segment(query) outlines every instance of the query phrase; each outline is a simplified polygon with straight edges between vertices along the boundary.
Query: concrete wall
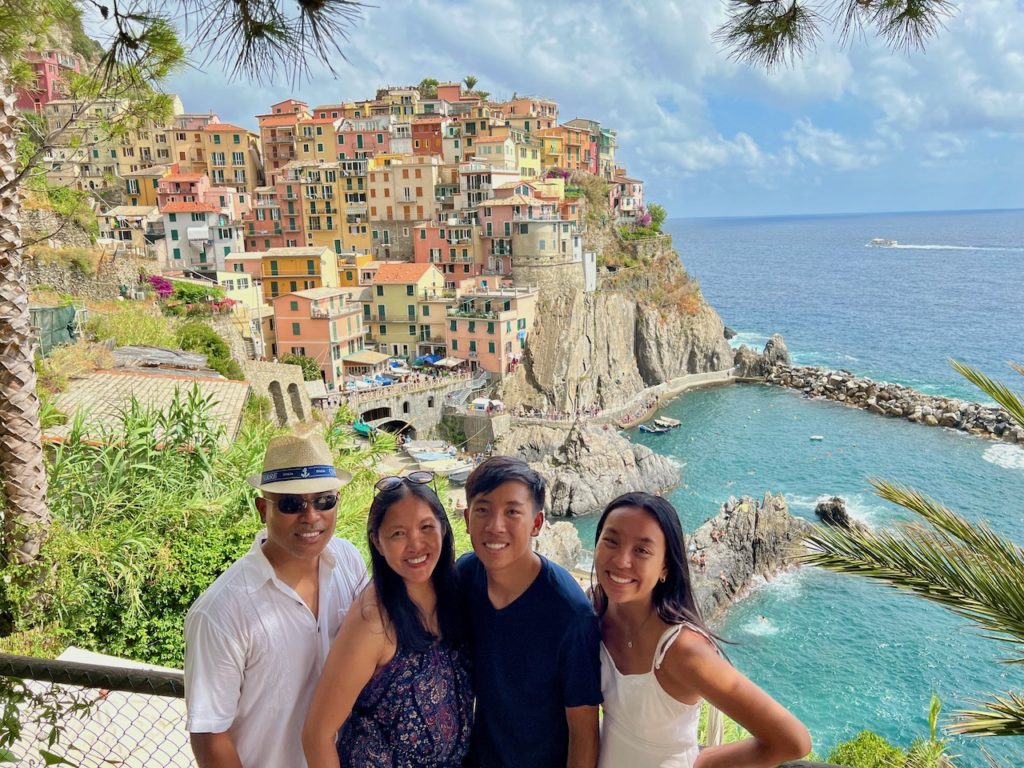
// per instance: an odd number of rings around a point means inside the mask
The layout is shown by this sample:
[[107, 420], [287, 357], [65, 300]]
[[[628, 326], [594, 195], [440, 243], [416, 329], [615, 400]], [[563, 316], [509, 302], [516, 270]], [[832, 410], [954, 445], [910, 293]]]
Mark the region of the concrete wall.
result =
[[466, 450], [471, 453], [484, 453], [488, 445], [493, 446], [499, 438], [507, 434], [511, 427], [511, 416], [506, 413], [500, 415], [472, 414], [461, 414], [463, 431], [467, 438]]

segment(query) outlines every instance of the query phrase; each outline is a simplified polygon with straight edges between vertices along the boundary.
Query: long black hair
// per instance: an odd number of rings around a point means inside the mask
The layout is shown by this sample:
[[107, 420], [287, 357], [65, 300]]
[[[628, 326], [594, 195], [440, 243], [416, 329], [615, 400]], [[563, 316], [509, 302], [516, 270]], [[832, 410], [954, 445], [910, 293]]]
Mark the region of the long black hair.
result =
[[389, 565], [374, 543], [388, 509], [403, 498], [413, 495], [423, 500], [430, 508], [441, 527], [442, 543], [440, 554], [431, 578], [436, 594], [438, 623], [441, 639], [456, 646], [463, 640], [463, 624], [458, 595], [458, 577], [454, 560], [454, 535], [445, 510], [434, 490], [428, 485], [403, 481], [391, 489], [380, 491], [371, 502], [367, 524], [367, 534], [372, 570], [372, 579], [379, 604], [395, 632], [397, 644], [400, 649], [422, 650], [434, 639], [425, 627], [425, 618], [409, 596], [405, 582]]
[[[665, 562], [666, 576], [665, 581], [656, 583], [652, 595], [653, 603], [660, 619], [667, 624], [679, 624], [684, 622], [694, 625], [716, 641], [721, 641], [707, 626], [695, 601], [690, 573], [685, 553], [686, 549], [684, 535], [678, 515], [672, 504], [662, 497], [643, 492], [631, 492], [618, 496], [605, 507], [598, 522], [595, 535], [595, 550], [609, 514], [619, 508], [632, 507], [642, 509], [656, 521], [661, 529], [666, 543]], [[593, 588], [593, 599], [598, 616], [604, 616], [608, 603], [603, 590], [598, 582]]]

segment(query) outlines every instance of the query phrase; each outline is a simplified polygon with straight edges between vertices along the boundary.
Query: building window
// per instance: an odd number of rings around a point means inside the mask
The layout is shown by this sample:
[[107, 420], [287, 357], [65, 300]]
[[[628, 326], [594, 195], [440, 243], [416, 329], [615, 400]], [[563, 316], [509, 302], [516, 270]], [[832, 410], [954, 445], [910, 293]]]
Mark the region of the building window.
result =
[[455, 332], [457, 329], [457, 321], [453, 319], [454, 320], [450, 320], [450, 331]]
[[477, 351], [476, 348], [476, 341], [474, 340], [470, 340], [469, 345], [469, 351], [472, 353]]
[[181, 255], [180, 248], [174, 248], [173, 251], [173, 258], [176, 259], [181, 259]]
[[423, 317], [428, 317], [430, 314], [429, 309], [430, 309], [429, 305], [424, 304], [422, 308], [421, 313]]
[[492, 354], [496, 353], [495, 352], [495, 344], [493, 341], [489, 341], [491, 342], [488, 342], [488, 352]]
[[169, 215], [168, 213], [170, 223], [175, 223], [176, 221], [176, 214], [174, 213], [170, 213]]
[[384, 292], [383, 285], [377, 285], [376, 288], [376, 295], [380, 297], [384, 295]]
[[458, 346], [458, 340], [454, 338], [451, 342], [451, 347], [453, 351], [458, 351], [459, 347]]
[[408, 333], [411, 337], [416, 335], [416, 326], [414, 325], [409, 325], [408, 328]]
[[406, 285], [406, 292], [407, 296], [413, 296], [415, 292], [415, 286], [411, 284], [410, 285]]
[[290, 310], [293, 311], [298, 311], [298, 302], [296, 301], [290, 301]]
[[300, 335], [301, 328], [301, 324], [297, 322], [292, 322], [292, 334], [296, 336]]
[[382, 325], [377, 326], [379, 327], [379, 333], [382, 337], [386, 335], [386, 325]]

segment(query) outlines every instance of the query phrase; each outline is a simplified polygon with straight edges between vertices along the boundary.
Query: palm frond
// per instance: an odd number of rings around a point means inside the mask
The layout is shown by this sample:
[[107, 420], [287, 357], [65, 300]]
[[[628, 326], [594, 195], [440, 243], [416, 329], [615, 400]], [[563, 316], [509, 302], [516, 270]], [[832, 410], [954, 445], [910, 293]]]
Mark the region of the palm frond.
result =
[[[1024, 644], [1024, 591], [1018, 566], [994, 558], [954, 539], [918, 525], [904, 525], [893, 531], [877, 532], [816, 527], [805, 539], [809, 549], [801, 558], [804, 563], [819, 566], [835, 572], [855, 574], [885, 583], [898, 590], [911, 593], [937, 603], [977, 625], [987, 637], [1016, 645]], [[1017, 663], [1024, 659], [1010, 659]]]
[[1003, 695], [994, 695], [991, 700], [978, 702], [980, 708], [963, 710], [956, 712], [954, 721], [948, 728], [951, 733], [978, 736], [1024, 736], [1024, 696], [1011, 692]]
[[1006, 564], [1007, 568], [1017, 568], [1024, 574], [1024, 549], [995, 533], [983, 522], [972, 523], [929, 497], [911, 488], [872, 478], [869, 482], [873, 485], [878, 496], [918, 514], [938, 529], [978, 552], [982, 552]]
[[[1018, 424], [1024, 427], [1024, 403], [1019, 396], [1002, 383], [993, 379], [981, 371], [954, 360], [949, 360], [951, 367], [980, 389], [999, 404], [1010, 416]], [[1012, 366], [1019, 372], [1024, 374], [1024, 370], [1017, 366]]]

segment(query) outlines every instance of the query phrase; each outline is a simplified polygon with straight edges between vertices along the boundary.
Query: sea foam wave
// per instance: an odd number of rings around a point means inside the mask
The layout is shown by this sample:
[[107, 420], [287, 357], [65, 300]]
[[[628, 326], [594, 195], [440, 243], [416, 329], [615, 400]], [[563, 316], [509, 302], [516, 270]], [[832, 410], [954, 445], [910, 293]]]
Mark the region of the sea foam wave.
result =
[[[841, 495], [845, 502], [847, 511], [851, 518], [871, 526], [886, 522], [889, 517], [885, 506], [872, 496], [861, 494]], [[794, 510], [806, 510], [812, 512], [818, 504], [831, 498], [830, 494], [823, 494], [816, 497], [798, 494], [784, 494], [790, 508]]]
[[982, 458], [988, 462], [1006, 469], [1024, 469], [1024, 449], [1018, 446], [1006, 444], [998, 444], [990, 447], [984, 452]]

